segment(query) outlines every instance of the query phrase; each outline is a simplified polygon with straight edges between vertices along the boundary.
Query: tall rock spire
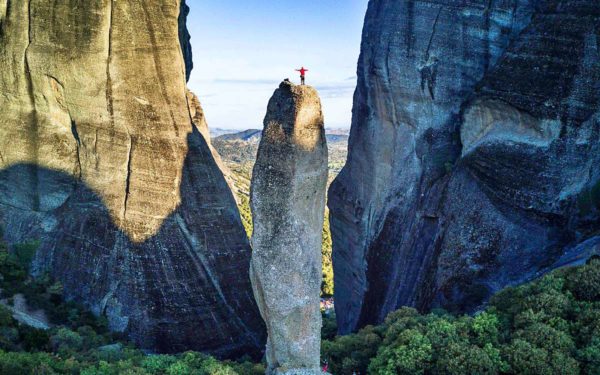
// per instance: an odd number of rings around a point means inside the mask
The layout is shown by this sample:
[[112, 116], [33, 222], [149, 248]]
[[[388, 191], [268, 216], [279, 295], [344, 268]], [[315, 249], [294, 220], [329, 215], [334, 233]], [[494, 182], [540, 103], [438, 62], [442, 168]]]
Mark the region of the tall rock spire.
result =
[[321, 249], [328, 158], [320, 100], [315, 89], [308, 86], [296, 86], [284, 80], [269, 102], [264, 128], [252, 179], [251, 205], [253, 214], [254, 230], [252, 239], [253, 253], [250, 272], [255, 295], [261, 314], [267, 325], [268, 338], [267, 349], [268, 374], [320, 374], [319, 365], [321, 319], [319, 301], [322, 270]]

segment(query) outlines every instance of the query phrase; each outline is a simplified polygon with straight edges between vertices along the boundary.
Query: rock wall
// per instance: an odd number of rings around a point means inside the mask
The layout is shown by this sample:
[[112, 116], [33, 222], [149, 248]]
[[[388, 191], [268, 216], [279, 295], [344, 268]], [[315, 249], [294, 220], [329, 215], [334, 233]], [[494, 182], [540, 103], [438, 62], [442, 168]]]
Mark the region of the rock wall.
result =
[[370, 0], [365, 22], [347, 165], [333, 184], [329, 196], [334, 253], [336, 311], [340, 330], [344, 334], [367, 324], [381, 322], [388, 313], [405, 304], [425, 310], [438, 305], [456, 311], [475, 311], [491, 294], [507, 286], [527, 281], [552, 268], [565, 251], [600, 231], [599, 54], [600, 44], [600, 3], [590, 0], [573, 1], [533, 0], [448, 1]]
[[211, 149], [198, 127], [199, 104], [187, 96], [184, 51], [191, 52], [183, 25], [185, 4], [161, 0], [143, 1], [85, 0], [75, 4], [71, 1], [4, 1], [0, 1], [0, 224], [11, 242], [39, 239], [41, 243], [32, 272], [50, 272], [63, 283], [67, 297], [88, 305], [95, 313], [107, 315], [112, 330], [127, 332], [143, 349], [168, 352], [196, 349], [227, 356], [259, 351], [264, 339], [263, 326], [253, 299], [248, 272], [251, 251], [231, 193], [211, 153]]
[[316, 90], [308, 86], [296, 86], [285, 80], [275, 92], [269, 103], [252, 178], [251, 200], [254, 228], [252, 239], [253, 250], [250, 273], [256, 299], [267, 328], [268, 336], [266, 357], [268, 365], [267, 374], [320, 374], [320, 332], [321, 328], [320, 291], [322, 276], [321, 242], [325, 205], [325, 194], [328, 174], [327, 149], [320, 99]]

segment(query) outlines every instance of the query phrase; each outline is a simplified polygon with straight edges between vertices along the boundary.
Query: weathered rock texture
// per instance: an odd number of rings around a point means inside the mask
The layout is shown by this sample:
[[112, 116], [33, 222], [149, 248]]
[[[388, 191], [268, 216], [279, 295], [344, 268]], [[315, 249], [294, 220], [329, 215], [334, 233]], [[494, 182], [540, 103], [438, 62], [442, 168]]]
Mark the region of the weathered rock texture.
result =
[[267, 374], [319, 374], [321, 316], [319, 302], [322, 273], [321, 246], [327, 176], [327, 149], [320, 100], [315, 89], [308, 86], [295, 86], [285, 80], [270, 100], [252, 179], [251, 196], [254, 230], [252, 238], [253, 252], [250, 272], [255, 295], [262, 316], [266, 323], [268, 336], [266, 357], [268, 364]]
[[186, 71], [182, 50], [189, 51], [185, 32], [181, 32], [184, 21], [179, 1], [65, 1], [0, 1], [0, 205], [0, 221], [10, 242], [40, 238], [42, 242], [33, 266], [36, 273], [49, 271], [63, 283], [67, 297], [87, 304], [95, 313], [107, 315], [112, 329], [126, 332], [143, 348], [160, 351], [205, 350], [224, 355], [257, 351], [262, 346], [263, 326], [252, 296], [248, 272], [250, 250], [234, 200], [199, 128], [199, 104], [186, 95]]
[[337, 317], [342, 334], [367, 324], [380, 322], [391, 311], [405, 304], [425, 310], [435, 305], [462, 311], [473, 311], [493, 293], [506, 286], [524, 282], [551, 268], [565, 251], [600, 231], [600, 184], [599, 101], [600, 3], [595, 0], [538, 0], [434, 1], [382, 0], [370, 2], [365, 23], [355, 98], [348, 164], [330, 189], [329, 202], [333, 235]]

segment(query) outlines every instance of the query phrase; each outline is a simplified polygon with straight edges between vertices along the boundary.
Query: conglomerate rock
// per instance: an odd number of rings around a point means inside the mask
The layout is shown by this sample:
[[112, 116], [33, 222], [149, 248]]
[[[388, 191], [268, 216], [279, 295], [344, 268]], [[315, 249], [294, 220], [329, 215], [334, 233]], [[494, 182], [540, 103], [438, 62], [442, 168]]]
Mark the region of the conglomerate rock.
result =
[[269, 102], [257, 158], [252, 177], [251, 200], [254, 228], [252, 239], [253, 251], [250, 273], [255, 296], [262, 316], [266, 323], [268, 336], [266, 357], [268, 364], [267, 374], [319, 374], [321, 316], [319, 299], [322, 273], [321, 247], [327, 177], [327, 149], [320, 100], [315, 89], [308, 86], [296, 86], [284, 80]]
[[0, 207], [0, 223], [9, 242], [41, 240], [33, 267], [34, 273], [49, 272], [63, 283], [66, 297], [87, 304], [95, 313], [107, 315], [111, 329], [128, 333], [142, 348], [157, 351], [206, 350], [223, 356], [258, 352], [263, 345], [264, 329], [252, 295], [248, 271], [251, 251], [232, 195], [211, 153], [211, 148], [192, 117], [200, 108], [186, 94], [186, 70], [182, 50], [190, 60], [187, 32], [183, 30], [186, 6], [178, 1], [152, 0], [12, 1], [0, 0]]
[[354, 104], [348, 163], [330, 189], [329, 202], [334, 253], [336, 311], [340, 332], [346, 333], [368, 324], [381, 322], [389, 312], [405, 304], [425, 310], [438, 305], [456, 311], [475, 311], [490, 295], [507, 286], [527, 281], [554, 267], [563, 254], [600, 231], [600, 100], [600, 3], [595, 0], [465, 0], [371, 0], [366, 17]]

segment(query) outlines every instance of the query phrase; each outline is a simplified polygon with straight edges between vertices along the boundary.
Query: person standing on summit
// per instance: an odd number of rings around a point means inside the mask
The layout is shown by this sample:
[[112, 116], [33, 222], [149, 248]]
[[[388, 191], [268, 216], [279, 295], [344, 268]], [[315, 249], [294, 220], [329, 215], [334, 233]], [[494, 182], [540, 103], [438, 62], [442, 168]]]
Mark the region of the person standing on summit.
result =
[[302, 67], [300, 69], [296, 69], [296, 71], [300, 72], [301, 84], [304, 85], [305, 83], [305, 73], [309, 70]]

